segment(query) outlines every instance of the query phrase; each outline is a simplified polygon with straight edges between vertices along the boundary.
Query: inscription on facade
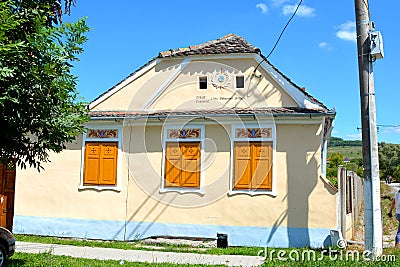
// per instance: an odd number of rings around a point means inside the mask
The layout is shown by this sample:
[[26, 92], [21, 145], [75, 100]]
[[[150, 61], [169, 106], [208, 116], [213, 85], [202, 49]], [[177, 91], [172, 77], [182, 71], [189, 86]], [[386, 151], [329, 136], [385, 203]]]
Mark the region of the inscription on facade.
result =
[[224, 102], [233, 100], [240, 101], [244, 99], [240, 96], [202, 96], [199, 95], [194, 98], [196, 104], [200, 104], [209, 103], [213, 101], [218, 101], [218, 102], [222, 101]]

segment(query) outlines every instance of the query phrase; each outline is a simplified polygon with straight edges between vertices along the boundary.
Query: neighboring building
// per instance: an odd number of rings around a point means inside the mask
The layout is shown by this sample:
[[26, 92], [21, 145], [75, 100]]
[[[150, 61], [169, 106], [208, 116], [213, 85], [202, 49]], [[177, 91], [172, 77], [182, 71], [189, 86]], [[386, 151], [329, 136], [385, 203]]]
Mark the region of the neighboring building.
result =
[[216, 237], [217, 233], [228, 234], [229, 245], [292, 247], [319, 246], [329, 244], [330, 230], [338, 230], [337, 192], [324, 177], [327, 142], [329, 138], [335, 113], [295, 84], [268, 62], [258, 49], [239, 36], [230, 34], [219, 39], [195, 46], [163, 52], [89, 104], [91, 120], [86, 124], [87, 132], [68, 145], [62, 153], [52, 154], [51, 160], [40, 173], [34, 169], [18, 170], [15, 201], [14, 233], [19, 233], [112, 240], [129, 240], [154, 236]]

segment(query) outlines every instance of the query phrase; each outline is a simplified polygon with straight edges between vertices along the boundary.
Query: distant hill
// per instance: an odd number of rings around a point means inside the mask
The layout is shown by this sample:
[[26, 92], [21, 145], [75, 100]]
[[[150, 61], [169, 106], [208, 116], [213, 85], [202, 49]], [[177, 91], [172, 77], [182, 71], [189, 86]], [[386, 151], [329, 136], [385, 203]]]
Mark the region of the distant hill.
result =
[[[329, 160], [333, 154], [337, 153], [342, 155], [346, 168], [353, 168], [356, 163], [358, 166], [358, 170], [356, 170], [361, 176], [362, 172], [362, 141], [358, 140], [344, 140], [340, 138], [335, 137], [331, 137], [330, 143], [328, 145], [328, 149], [327, 154]], [[381, 178], [391, 175], [395, 181], [400, 181], [400, 144], [393, 144], [382, 142], [378, 143], [379, 155], [379, 162], [380, 174]], [[336, 176], [331, 174], [330, 178], [334, 180]], [[329, 166], [327, 173], [328, 175]]]
[[335, 137], [331, 137], [329, 144], [330, 147], [345, 146], [362, 146], [362, 141], [360, 140], [344, 140], [341, 138]]
[[328, 157], [335, 153], [338, 153], [343, 155], [344, 159], [349, 160], [357, 158], [362, 158], [362, 141], [360, 140], [344, 140], [341, 138], [335, 137], [331, 137], [328, 147]]

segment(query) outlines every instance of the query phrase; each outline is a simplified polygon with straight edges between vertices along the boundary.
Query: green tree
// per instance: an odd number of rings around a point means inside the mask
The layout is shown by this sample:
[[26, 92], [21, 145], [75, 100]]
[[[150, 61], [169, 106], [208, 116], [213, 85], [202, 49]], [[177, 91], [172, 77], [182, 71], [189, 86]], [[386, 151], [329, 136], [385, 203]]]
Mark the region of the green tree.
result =
[[350, 162], [345, 165], [346, 169], [352, 171], [356, 172], [360, 177], [363, 177], [363, 162], [362, 158], [354, 158], [356, 159], [351, 159]]
[[395, 178], [399, 179], [398, 173], [397, 171], [400, 167], [400, 145], [396, 144], [389, 144], [384, 142], [380, 142], [379, 145], [378, 149], [379, 153], [379, 165], [381, 173], [381, 178], [385, 178], [390, 175], [391, 175]]
[[332, 182], [333, 185], [338, 186], [337, 175], [338, 177], [338, 166], [343, 164], [343, 155], [339, 153], [333, 153], [329, 159], [329, 163], [327, 167], [326, 175], [328, 179]]
[[339, 153], [334, 153], [330, 158], [329, 163], [329, 167], [333, 168], [337, 168], [338, 166], [343, 164], [343, 155]]
[[[82, 46], [87, 40], [85, 34], [89, 29], [83, 18], [74, 23], [62, 23], [61, 18], [63, 10], [59, 0], [5, 0], [0, 3], [0, 129], [0, 159], [15, 159], [20, 167], [33, 166], [38, 169], [42, 168], [41, 163], [49, 160], [49, 151], [59, 152], [83, 130], [82, 123], [88, 120], [86, 107], [84, 103], [78, 101], [76, 89], [76, 78], [71, 72], [74, 62], [78, 61], [78, 55], [83, 52]], [[69, 12], [71, 0], [65, 2], [65, 11]]]

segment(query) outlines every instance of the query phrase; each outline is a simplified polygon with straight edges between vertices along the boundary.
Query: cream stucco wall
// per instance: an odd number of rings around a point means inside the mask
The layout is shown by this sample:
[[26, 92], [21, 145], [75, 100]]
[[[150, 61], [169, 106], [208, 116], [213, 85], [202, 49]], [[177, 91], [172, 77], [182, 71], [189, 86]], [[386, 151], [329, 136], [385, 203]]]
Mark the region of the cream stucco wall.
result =
[[[17, 171], [15, 202], [15, 215], [32, 216], [39, 216], [57, 218], [89, 218], [103, 220], [121, 220], [125, 214], [125, 210], [123, 206], [118, 204], [123, 202], [126, 191], [126, 180], [121, 181], [122, 192], [108, 191], [84, 190], [79, 190], [81, 179], [81, 167], [83, 163], [81, 159], [82, 138], [80, 136], [76, 141], [67, 145], [67, 149], [60, 153], [53, 153], [50, 157], [51, 162], [43, 164], [44, 170], [39, 172], [35, 169], [31, 168]], [[121, 173], [126, 172], [126, 168], [120, 168]]]
[[175, 60], [163, 61], [154, 66], [149, 68], [150, 69], [132, 81], [126, 84], [123, 82], [124, 86], [106, 99], [108, 101], [102, 101], [91, 109], [93, 110], [104, 110], [108, 111], [117, 110], [138, 110], [143, 109], [144, 105], [150, 100], [153, 95], [156, 95], [157, 91], [162, 85], [172, 75], [176, 72], [179, 65], [182, 61], [182, 60]]
[[[209, 108], [254, 107], [268, 107], [297, 106], [297, 104], [267, 73], [262, 70], [257, 72], [259, 75], [262, 71], [262, 76], [253, 76], [254, 66], [258, 64], [252, 59], [236, 59], [224, 60], [219, 59], [207, 61], [191, 61], [156, 100], [151, 109], [200, 109]], [[217, 88], [212, 85], [213, 74], [220, 71], [221, 69], [228, 72], [230, 76], [230, 82], [223, 88]], [[245, 88], [241, 89], [235, 88], [235, 75], [245, 75]], [[200, 76], [207, 76], [209, 84], [207, 89], [199, 89], [198, 80]]]
[[[130, 205], [129, 214], [135, 214], [133, 220], [153, 222], [158, 221], [173, 223], [179, 223], [183, 221], [190, 224], [221, 224], [255, 226], [271, 226], [279, 223], [280, 226], [299, 227], [327, 227], [336, 228], [336, 195], [329, 190], [319, 178], [321, 125], [277, 125], [276, 177], [277, 197], [266, 195], [257, 196], [241, 195], [227, 196], [229, 189], [230, 159], [230, 140], [222, 126], [206, 125], [206, 137], [219, 144], [216, 152], [206, 150], [204, 156], [212, 161], [205, 171], [204, 180], [205, 184], [218, 183], [218, 186], [207, 187], [205, 195], [201, 196], [194, 194], [182, 195], [178, 193], [159, 193], [161, 171], [162, 149], [159, 135], [161, 127], [147, 127], [145, 139], [149, 139], [146, 143], [152, 144], [152, 150], [150, 156], [143, 152], [135, 153], [131, 158], [133, 173], [141, 186], [149, 180], [153, 180], [154, 186], [141, 192], [136, 183], [131, 183], [130, 187], [135, 199], [146, 199], [146, 205]], [[301, 138], [301, 143], [298, 138], [293, 138], [293, 132]], [[143, 132], [141, 128], [135, 127], [135, 131]], [[141, 138], [136, 138], [137, 142], [142, 143]], [[133, 146], [140, 147], [136, 142]], [[149, 164], [143, 168], [145, 162]], [[136, 203], [135, 200], [128, 203]]]
[[206, 125], [205, 132], [204, 162], [203, 166], [205, 190], [204, 195], [194, 193], [184, 194], [173, 192], [161, 193], [162, 151], [161, 126], [145, 126], [124, 127], [122, 149], [118, 155], [124, 159], [118, 169], [121, 173], [120, 192], [113, 191], [79, 190], [81, 162], [81, 138], [60, 154], [51, 155], [52, 162], [45, 165], [45, 170], [39, 173], [32, 169], [18, 171], [17, 181], [15, 215], [38, 216], [61, 218], [77, 218], [93, 220], [117, 220], [122, 221], [127, 217], [130, 221], [151, 222], [245, 226], [283, 226], [299, 228], [336, 228], [336, 195], [319, 179], [321, 128], [320, 124], [278, 125], [276, 129], [276, 172], [274, 178], [276, 182], [276, 196], [266, 195], [253, 196], [241, 194], [237, 195], [229, 195], [231, 145], [229, 136], [230, 126]]
[[[128, 83], [104, 101], [93, 107], [92, 110], [140, 110], [145, 108], [149, 110], [194, 109], [214, 108], [249, 107], [292, 107], [298, 105], [288, 93], [266, 72], [260, 67], [254, 77], [253, 73], [254, 67], [258, 63], [253, 59], [216, 59], [205, 61], [193, 60], [180, 66], [183, 60], [163, 60], [136, 79]], [[222, 69], [230, 75], [230, 82], [223, 88], [215, 88], [212, 84], [212, 75]], [[245, 75], [245, 89], [235, 89], [235, 75]], [[208, 89], [199, 89], [198, 80], [200, 76], [208, 76]]]

